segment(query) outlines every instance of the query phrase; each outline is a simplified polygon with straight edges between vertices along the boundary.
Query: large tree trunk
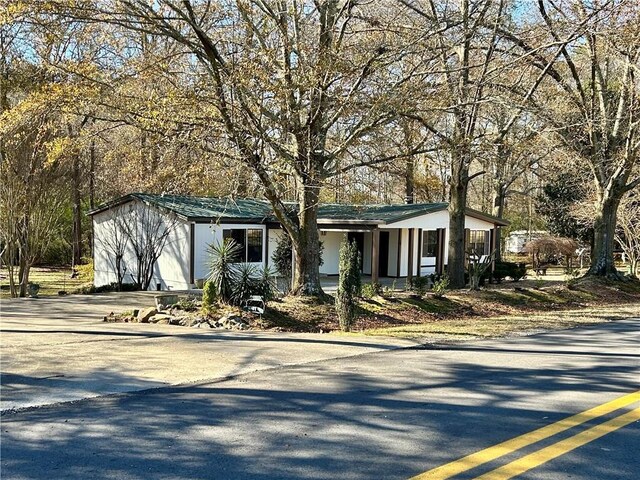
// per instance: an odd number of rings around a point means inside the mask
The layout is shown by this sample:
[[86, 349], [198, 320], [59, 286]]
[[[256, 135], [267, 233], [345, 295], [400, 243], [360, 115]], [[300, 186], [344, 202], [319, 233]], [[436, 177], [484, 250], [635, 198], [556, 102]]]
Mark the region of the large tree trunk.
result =
[[319, 232], [317, 222], [317, 214], [319, 199], [319, 186], [317, 182], [311, 181], [303, 181], [302, 190], [299, 196], [299, 211], [298, 215], [299, 227], [297, 234], [291, 239], [295, 253], [295, 263], [292, 284], [292, 293], [300, 295], [307, 295], [318, 296], [323, 293], [320, 282], [319, 268], [320, 258], [320, 247]]
[[415, 201], [415, 196], [414, 192], [415, 188], [415, 161], [413, 155], [407, 157], [405, 164], [405, 204], [413, 204]]
[[[492, 215], [499, 218], [502, 218], [504, 212], [505, 200], [506, 198], [504, 185], [500, 182], [495, 182], [494, 186], [493, 199]], [[501, 254], [501, 238], [500, 229], [496, 228], [494, 232], [495, 238], [495, 261], [499, 263], [502, 259]]]
[[73, 207], [72, 234], [72, 266], [75, 266], [81, 263], [82, 249], [82, 219], [80, 183], [80, 164], [79, 155], [75, 154], [73, 161], [72, 182], [72, 203]]
[[617, 272], [614, 262], [614, 240], [617, 216], [617, 212], [620, 201], [619, 195], [610, 195], [604, 197], [598, 206], [595, 217], [594, 226], [594, 237], [593, 248], [591, 254], [591, 266], [586, 275], [601, 276], [619, 280], [622, 276]]
[[89, 205], [91, 210], [95, 209], [95, 183], [96, 161], [96, 153], [95, 142], [96, 141], [92, 140], [89, 147]]
[[465, 279], [465, 211], [467, 196], [468, 182], [464, 173], [460, 174], [452, 172], [450, 183], [450, 200], [448, 209], [449, 215], [449, 227], [448, 260], [447, 271], [451, 288], [464, 288], [466, 284]]
[[[95, 142], [92, 140], [89, 147], [89, 182], [88, 186], [89, 192], [89, 206], [90, 210], [95, 210], [95, 175], [96, 159]], [[93, 220], [90, 224], [89, 249], [89, 253], [92, 259], [93, 257], [94, 249]]]
[[18, 278], [19, 280], [19, 288], [18, 297], [26, 297], [28, 287], [29, 279], [29, 275], [30, 271], [28, 262], [25, 254], [21, 251], [19, 262]]

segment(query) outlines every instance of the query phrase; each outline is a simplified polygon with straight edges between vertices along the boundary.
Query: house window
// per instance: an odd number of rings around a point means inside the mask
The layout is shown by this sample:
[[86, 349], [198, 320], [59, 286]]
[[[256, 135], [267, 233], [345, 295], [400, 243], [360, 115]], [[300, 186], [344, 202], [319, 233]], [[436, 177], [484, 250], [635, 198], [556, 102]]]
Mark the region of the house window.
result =
[[263, 231], [260, 229], [247, 229], [247, 262], [262, 262], [263, 245], [263, 241], [262, 237]]
[[223, 240], [232, 239], [242, 248], [236, 260], [239, 263], [253, 262], [257, 263], [262, 262], [263, 250], [263, 231], [260, 229], [223, 229]]
[[437, 231], [433, 230], [423, 231], [422, 250], [422, 257], [437, 257]]
[[470, 233], [469, 244], [466, 248], [474, 254], [484, 255], [486, 252], [486, 232], [483, 230], [471, 230]]

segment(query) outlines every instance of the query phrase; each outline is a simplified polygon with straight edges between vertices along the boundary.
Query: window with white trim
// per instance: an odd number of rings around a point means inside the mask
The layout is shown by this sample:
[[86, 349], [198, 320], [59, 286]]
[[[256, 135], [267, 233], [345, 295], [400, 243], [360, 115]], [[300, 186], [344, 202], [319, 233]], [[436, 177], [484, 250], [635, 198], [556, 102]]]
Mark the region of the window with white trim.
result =
[[466, 248], [474, 254], [482, 255], [486, 254], [486, 232], [483, 230], [471, 230], [470, 233], [469, 244]]
[[241, 248], [239, 255], [236, 260], [239, 263], [259, 263], [263, 261], [263, 229], [223, 229], [223, 240], [233, 239]]
[[422, 246], [422, 257], [437, 257], [437, 230], [427, 230], [423, 231]]

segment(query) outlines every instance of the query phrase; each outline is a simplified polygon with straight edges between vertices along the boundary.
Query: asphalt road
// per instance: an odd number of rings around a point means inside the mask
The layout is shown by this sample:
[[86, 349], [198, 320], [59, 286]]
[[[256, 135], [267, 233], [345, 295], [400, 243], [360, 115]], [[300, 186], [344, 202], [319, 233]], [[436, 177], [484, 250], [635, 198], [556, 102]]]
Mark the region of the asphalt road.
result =
[[0, 363], [2, 391], [0, 411], [85, 399], [98, 396], [227, 377], [254, 371], [416, 345], [414, 341], [377, 337], [213, 330], [154, 324], [103, 323], [102, 317], [112, 311], [119, 312], [154, 304], [153, 291], [96, 295], [73, 295], [65, 297], [4, 300], [0, 306]]
[[[406, 479], [453, 462], [448, 472], [464, 467], [456, 476], [430, 474], [420, 478], [512, 478], [515, 471], [523, 479], [640, 479], [640, 397], [628, 397], [640, 388], [640, 319], [630, 319], [573, 330], [439, 348], [418, 348], [372, 352], [356, 356], [278, 367], [222, 380], [108, 396], [5, 414], [2, 418], [1, 475], [3, 479]], [[456, 460], [476, 452], [481, 453], [462, 463]], [[492, 446], [516, 438], [498, 451]]]

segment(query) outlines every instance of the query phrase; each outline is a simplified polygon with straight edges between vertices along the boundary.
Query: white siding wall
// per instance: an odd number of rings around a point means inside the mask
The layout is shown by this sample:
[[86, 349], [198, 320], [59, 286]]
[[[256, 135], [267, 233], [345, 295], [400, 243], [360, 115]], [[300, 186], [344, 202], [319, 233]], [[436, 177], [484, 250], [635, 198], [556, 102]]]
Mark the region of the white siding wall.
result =
[[465, 220], [465, 228], [473, 230], [489, 230], [494, 228], [494, 224], [483, 220], [467, 216]]
[[[170, 289], [176, 290], [189, 288], [189, 243], [190, 239], [189, 224], [178, 219], [168, 237], [164, 248], [155, 266], [153, 276], [149, 288], [154, 290], [159, 282], [163, 290]], [[113, 250], [108, 246], [112, 241], [116, 223], [113, 215], [131, 214], [128, 205], [124, 208], [104, 211], [93, 216], [94, 232], [94, 283], [97, 287], [117, 281], [115, 270]], [[136, 267], [136, 259], [130, 243], [126, 248], [122, 266], [126, 269], [124, 283], [133, 283], [133, 277]], [[133, 205], [134, 209], [140, 209], [142, 204], [137, 201]]]
[[154, 268], [154, 276], [148, 288], [155, 291], [159, 283], [162, 290], [185, 290], [191, 288], [189, 280], [190, 258], [190, 226], [187, 222], [179, 221], [168, 237], [167, 242]]
[[398, 230], [384, 230], [389, 232], [389, 241], [388, 264], [388, 272], [389, 276], [397, 276], [398, 255], [397, 257], [398, 241]]
[[278, 244], [280, 240], [285, 234], [284, 230], [277, 228], [269, 228], [268, 231], [267, 257], [267, 264], [274, 269], [275, 269], [272, 258], [277, 248]]
[[339, 250], [345, 234], [344, 232], [332, 231], [321, 232], [320, 240], [323, 244], [324, 248], [322, 257], [323, 259], [323, 265], [320, 266], [320, 273], [326, 275], [337, 275], [339, 272]]
[[401, 240], [400, 269], [400, 276], [406, 276], [408, 272], [408, 253], [409, 251], [408, 246], [409, 236], [408, 229], [402, 227], [401, 232]]
[[[339, 264], [339, 249], [345, 233], [334, 231], [323, 231], [320, 235], [320, 241], [324, 244], [323, 257], [323, 265], [320, 266], [320, 273], [324, 275], [334, 275], [338, 274]], [[272, 257], [282, 236], [285, 235], [284, 230], [271, 228], [268, 234], [269, 239], [267, 248], [269, 265], [273, 266]]]
[[259, 224], [208, 224], [198, 223], [194, 225], [195, 230], [194, 253], [194, 279], [206, 279], [208, 275], [208, 265], [209, 255], [207, 251], [208, 245], [213, 244], [215, 245], [221, 243], [223, 239], [223, 229], [260, 229], [263, 233], [263, 261], [251, 263], [260, 268], [264, 267], [267, 250], [267, 246], [264, 241], [266, 232], [266, 226]]
[[114, 221], [109, 210], [93, 216], [94, 248], [94, 286], [100, 286], [107, 285], [117, 281], [115, 271], [113, 256], [108, 245], [111, 240], [114, 225]]

